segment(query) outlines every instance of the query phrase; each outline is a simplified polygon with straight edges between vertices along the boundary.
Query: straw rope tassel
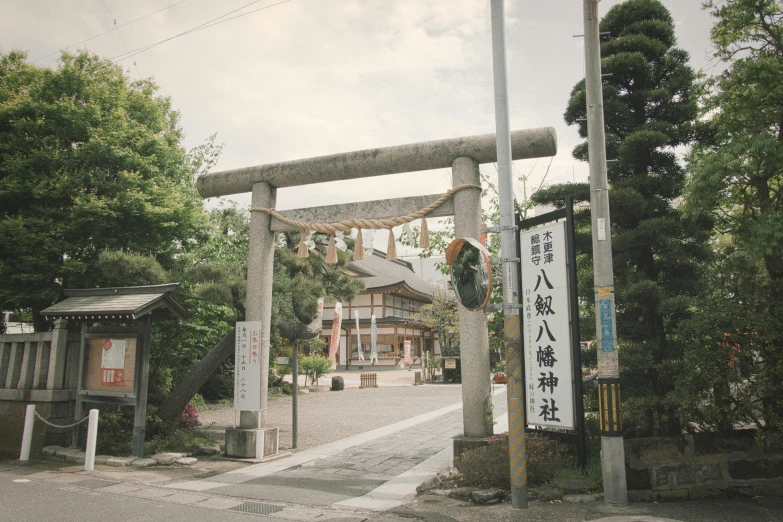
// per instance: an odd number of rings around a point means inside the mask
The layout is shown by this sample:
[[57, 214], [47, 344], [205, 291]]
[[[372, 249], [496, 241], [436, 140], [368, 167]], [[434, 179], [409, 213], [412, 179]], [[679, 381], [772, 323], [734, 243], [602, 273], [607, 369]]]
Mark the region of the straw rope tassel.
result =
[[397, 259], [396, 244], [393, 229], [389, 229], [389, 238], [387, 248], [386, 259], [392, 261]]
[[353, 256], [355, 261], [364, 260], [365, 258], [365, 250], [363, 244], [363, 240], [362, 233], [361, 229], [358, 229], [357, 237], [356, 237]]
[[422, 218], [421, 226], [420, 229], [420, 233], [419, 248], [425, 249], [430, 248], [431, 244], [430, 245], [430, 240], [426, 218]]
[[331, 235], [329, 239], [326, 258], [326, 264], [337, 264], [337, 256], [335, 242], [335, 236]]
[[309, 255], [309, 249], [305, 243], [307, 235], [307, 231], [301, 228], [300, 233], [300, 241], [298, 246], [297, 257], [302, 258], [307, 258]]

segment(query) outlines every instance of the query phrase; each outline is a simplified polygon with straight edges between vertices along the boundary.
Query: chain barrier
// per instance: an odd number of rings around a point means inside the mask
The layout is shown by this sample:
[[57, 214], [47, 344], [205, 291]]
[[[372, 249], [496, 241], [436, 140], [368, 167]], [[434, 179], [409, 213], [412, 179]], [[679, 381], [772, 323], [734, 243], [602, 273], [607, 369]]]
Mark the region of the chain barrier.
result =
[[42, 417], [40, 415], [37, 411], [34, 411], [35, 416], [48, 426], [59, 429], [68, 429], [76, 427], [78, 425], [83, 423], [89, 419], [89, 415], [81, 420], [78, 421], [72, 424], [66, 425], [59, 425], [52, 423], [48, 421]]

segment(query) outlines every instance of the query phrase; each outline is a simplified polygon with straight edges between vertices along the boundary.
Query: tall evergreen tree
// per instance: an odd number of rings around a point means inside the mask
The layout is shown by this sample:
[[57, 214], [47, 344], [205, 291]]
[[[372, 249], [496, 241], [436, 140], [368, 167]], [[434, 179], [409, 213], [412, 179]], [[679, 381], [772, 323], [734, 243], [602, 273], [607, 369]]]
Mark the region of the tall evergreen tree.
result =
[[[672, 378], [680, 364], [681, 352], [672, 335], [673, 329], [686, 312], [690, 296], [695, 290], [699, 273], [699, 261], [706, 257], [707, 224], [691, 221], [684, 217], [677, 205], [684, 187], [685, 175], [674, 148], [689, 143], [697, 110], [693, 71], [688, 64], [688, 53], [676, 47], [673, 18], [659, 0], [629, 0], [610, 9], [600, 23], [600, 30], [605, 36], [601, 44], [604, 104], [613, 249], [621, 372], [626, 419], [639, 424], [644, 416], [648, 430], [652, 427], [652, 412], [658, 412], [660, 432], [676, 431]], [[581, 81], [573, 88], [565, 115], [566, 123], [579, 126], [580, 137], [587, 138], [585, 81]], [[589, 200], [589, 187], [582, 184], [550, 187], [534, 195], [535, 202], [562, 204], [563, 194], [570, 193], [584, 201]], [[593, 303], [592, 276], [592, 254], [580, 255], [581, 295], [585, 303]], [[589, 208], [579, 209], [580, 246], [589, 253]], [[586, 140], [573, 150], [574, 158], [588, 161]]]

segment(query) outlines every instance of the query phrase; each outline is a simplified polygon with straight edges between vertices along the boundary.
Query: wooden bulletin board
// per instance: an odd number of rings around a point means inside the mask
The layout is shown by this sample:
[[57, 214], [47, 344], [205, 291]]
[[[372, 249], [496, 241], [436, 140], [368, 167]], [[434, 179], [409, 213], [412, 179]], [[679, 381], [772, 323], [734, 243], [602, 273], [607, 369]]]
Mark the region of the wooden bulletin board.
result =
[[116, 335], [106, 334], [102, 336], [89, 336], [86, 340], [86, 348], [83, 384], [82, 389], [92, 392], [109, 392], [109, 394], [124, 393], [135, 395], [136, 366], [137, 358], [137, 337], [124, 334]]

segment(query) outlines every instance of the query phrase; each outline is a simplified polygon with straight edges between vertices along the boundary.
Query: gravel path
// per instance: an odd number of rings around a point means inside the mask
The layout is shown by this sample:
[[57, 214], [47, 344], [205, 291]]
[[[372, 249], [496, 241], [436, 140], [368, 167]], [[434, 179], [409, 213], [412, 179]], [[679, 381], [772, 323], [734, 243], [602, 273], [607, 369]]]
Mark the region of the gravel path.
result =
[[[298, 451], [314, 447], [394, 423], [453, 404], [461, 402], [461, 385], [426, 385], [422, 386], [393, 386], [374, 388], [348, 388], [339, 392], [326, 391], [314, 393], [300, 394], [298, 403], [299, 417]], [[279, 450], [291, 450], [291, 421], [292, 417], [291, 396], [285, 397], [269, 397], [268, 402], [268, 425], [280, 428]], [[225, 428], [234, 424], [233, 404], [209, 405], [209, 409], [198, 414], [204, 428], [223, 441]]]

